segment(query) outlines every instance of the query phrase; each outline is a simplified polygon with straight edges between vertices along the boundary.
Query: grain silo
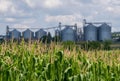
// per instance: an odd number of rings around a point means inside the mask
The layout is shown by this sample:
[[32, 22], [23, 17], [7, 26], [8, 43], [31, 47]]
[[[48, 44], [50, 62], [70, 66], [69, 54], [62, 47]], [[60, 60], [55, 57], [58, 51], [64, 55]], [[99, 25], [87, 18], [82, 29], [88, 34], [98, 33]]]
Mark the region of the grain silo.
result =
[[20, 39], [21, 34], [22, 33], [15, 29], [11, 31], [10, 30], [9, 35], [10, 39], [16, 39], [16, 40]]
[[23, 34], [23, 38], [26, 40], [30, 40], [34, 38], [34, 32], [33, 32], [29, 29], [28, 29], [24, 31]]
[[89, 24], [86, 26], [85, 25], [83, 31], [84, 29], [84, 40], [87, 41], [97, 41], [97, 27], [95, 26], [91, 23]]
[[66, 26], [61, 32], [62, 41], [76, 41], [76, 34], [75, 30], [71, 28], [68, 26]]
[[99, 41], [111, 40], [112, 39], [111, 36], [111, 27], [107, 24], [105, 23], [101, 25], [98, 29], [98, 37]]
[[42, 29], [41, 29], [35, 32], [35, 38], [37, 39], [41, 39], [42, 37], [47, 35], [47, 32]]

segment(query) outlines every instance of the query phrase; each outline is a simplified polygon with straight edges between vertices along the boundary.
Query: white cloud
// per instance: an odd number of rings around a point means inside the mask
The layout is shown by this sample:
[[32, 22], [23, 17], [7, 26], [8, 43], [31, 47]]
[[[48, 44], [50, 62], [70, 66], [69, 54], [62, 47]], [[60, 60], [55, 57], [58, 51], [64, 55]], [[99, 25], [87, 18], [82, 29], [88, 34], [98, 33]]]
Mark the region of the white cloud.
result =
[[5, 21], [8, 22], [15, 22], [17, 20], [14, 18], [5, 18]]
[[[16, 28], [18, 30], [22, 32], [31, 27], [27, 26], [29, 25], [21, 24], [16, 24], [12, 25], [12, 28]], [[21, 29], [22, 28], [24, 29]]]
[[37, 21], [33, 18], [29, 19], [27, 19], [23, 20], [22, 24], [33, 24]]
[[30, 27], [24, 24], [15, 24], [14, 23], [13, 28], [28, 28]]
[[71, 24], [69, 25], [77, 23], [79, 25], [77, 26], [82, 26], [82, 22], [80, 22], [80, 19], [84, 18], [79, 14], [74, 14], [72, 15], [61, 15], [53, 16], [47, 15], [45, 19], [45, 21], [50, 23], [54, 22], [59, 23], [57, 22], [61, 22], [65, 24]]
[[32, 0], [23, 0], [29, 7], [33, 8], [35, 5], [34, 1]]
[[49, 8], [55, 8], [60, 6], [61, 4], [62, 6], [62, 2], [59, 0], [45, 0], [44, 3], [44, 7]]
[[13, 1], [7, 0], [0, 0], [0, 13], [6, 13], [8, 12], [11, 13], [9, 12], [14, 13], [16, 12], [15, 5], [11, 2]]
[[63, 5], [62, 4], [61, 0], [43, 0], [45, 1], [39, 0], [21, 0], [24, 1], [29, 7], [34, 8], [43, 8], [41, 7], [46, 8], [55, 8], [61, 6], [59, 5]]
[[93, 3], [97, 5], [102, 5], [100, 4], [104, 5], [107, 5], [112, 1], [110, 0], [93, 0]]
[[64, 23], [74, 21], [76, 18], [72, 15], [64, 15], [52, 16], [48, 16], [50, 15], [46, 16], [46, 19], [44, 19], [48, 22], [60, 22], [58, 21], [62, 22], [66, 22]]
[[108, 8], [107, 6], [107, 10], [111, 12], [115, 11], [114, 10], [114, 8], [109, 6]]
[[0, 0], [0, 12], [6, 12], [13, 7], [13, 5], [11, 1], [5, 0]]
[[[120, 20], [120, 0], [0, 0], [0, 21], [5, 27], [8, 23], [9, 24], [13, 26], [20, 27], [40, 27], [38, 26], [44, 27], [48, 27], [52, 25], [54, 26], [56, 23], [61, 22], [64, 24], [73, 24], [77, 23], [78, 25], [82, 27], [82, 21], [85, 17], [88, 21], [92, 22], [93, 21], [106, 21], [113, 23], [114, 30], [118, 27], [120, 26], [119, 22]], [[47, 17], [46, 15], [47, 13]]]
[[119, 5], [120, 7], [120, 0], [111, 0], [111, 2], [113, 5], [117, 5], [118, 6]]

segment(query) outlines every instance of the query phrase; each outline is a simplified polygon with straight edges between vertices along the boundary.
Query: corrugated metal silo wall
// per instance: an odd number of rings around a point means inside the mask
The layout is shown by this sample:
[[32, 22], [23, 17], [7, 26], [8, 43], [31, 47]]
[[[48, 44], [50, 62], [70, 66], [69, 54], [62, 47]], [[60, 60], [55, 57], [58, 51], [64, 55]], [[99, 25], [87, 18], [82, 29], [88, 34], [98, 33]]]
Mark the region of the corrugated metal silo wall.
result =
[[102, 24], [99, 28], [99, 33], [98, 31], [99, 35], [99, 41], [111, 40], [112, 39], [111, 34], [111, 27], [110, 26], [106, 24]]
[[66, 27], [66, 28], [62, 30], [62, 41], [71, 41], [75, 42], [76, 40], [75, 32], [72, 28], [68, 27]]
[[83, 30], [84, 30], [84, 40], [87, 41], [97, 41], [97, 27], [91, 24], [90, 24], [86, 26], [85, 26]]
[[34, 32], [31, 31], [31, 30], [27, 30], [23, 32], [23, 38], [27, 40], [34, 39]]
[[21, 32], [20, 32], [15, 29], [15, 30], [9, 32], [10, 39], [19, 39], [21, 35]]
[[47, 35], [47, 32], [46, 31], [39, 29], [41, 30], [36, 31], [35, 34], [35, 38], [37, 39], [41, 39], [42, 37]]

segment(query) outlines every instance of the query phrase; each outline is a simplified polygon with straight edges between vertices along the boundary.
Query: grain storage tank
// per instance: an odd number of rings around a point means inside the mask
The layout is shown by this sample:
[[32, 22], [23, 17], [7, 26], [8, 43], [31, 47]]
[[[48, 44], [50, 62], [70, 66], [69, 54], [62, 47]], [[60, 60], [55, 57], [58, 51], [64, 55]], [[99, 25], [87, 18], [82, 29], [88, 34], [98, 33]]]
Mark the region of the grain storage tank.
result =
[[76, 41], [76, 34], [75, 30], [71, 28], [68, 26], [66, 26], [61, 32], [62, 41]]
[[84, 30], [84, 40], [87, 41], [97, 41], [97, 27], [95, 26], [91, 23], [89, 24], [86, 26], [85, 26], [83, 30]]
[[10, 30], [9, 35], [10, 39], [16, 39], [16, 40], [20, 39], [21, 34], [22, 33], [15, 29], [11, 31]]
[[34, 32], [33, 32], [29, 29], [28, 29], [24, 31], [23, 34], [23, 38], [26, 40], [30, 40], [34, 38]]
[[111, 40], [112, 39], [111, 36], [111, 27], [107, 24], [105, 23], [101, 25], [98, 29], [98, 37], [99, 41]]
[[41, 29], [35, 32], [35, 38], [37, 39], [41, 39], [42, 37], [47, 35], [47, 32], [42, 29]]

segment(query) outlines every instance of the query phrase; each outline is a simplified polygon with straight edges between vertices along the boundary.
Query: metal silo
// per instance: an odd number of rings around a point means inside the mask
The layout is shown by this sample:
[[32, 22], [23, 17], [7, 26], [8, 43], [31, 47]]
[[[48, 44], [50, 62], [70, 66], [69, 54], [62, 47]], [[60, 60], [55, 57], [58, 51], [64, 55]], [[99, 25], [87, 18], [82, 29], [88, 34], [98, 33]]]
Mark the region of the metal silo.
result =
[[76, 34], [75, 30], [71, 28], [68, 26], [64, 28], [61, 32], [62, 41], [76, 41]]
[[47, 35], [47, 32], [42, 29], [41, 29], [37, 31], [36, 30], [35, 35], [36, 39], [41, 39], [42, 37]]
[[85, 26], [83, 30], [84, 30], [84, 40], [87, 41], [97, 41], [97, 27], [95, 26], [91, 23], [89, 24], [86, 26]]
[[34, 32], [33, 32], [29, 29], [28, 29], [24, 31], [23, 34], [23, 38], [26, 40], [30, 40], [34, 38]]
[[9, 35], [10, 39], [18, 39], [16, 40], [20, 39], [21, 34], [22, 33], [15, 29], [11, 31], [10, 30]]
[[101, 25], [98, 29], [98, 37], [99, 41], [111, 40], [112, 39], [111, 36], [111, 27], [107, 24], [105, 23]]

